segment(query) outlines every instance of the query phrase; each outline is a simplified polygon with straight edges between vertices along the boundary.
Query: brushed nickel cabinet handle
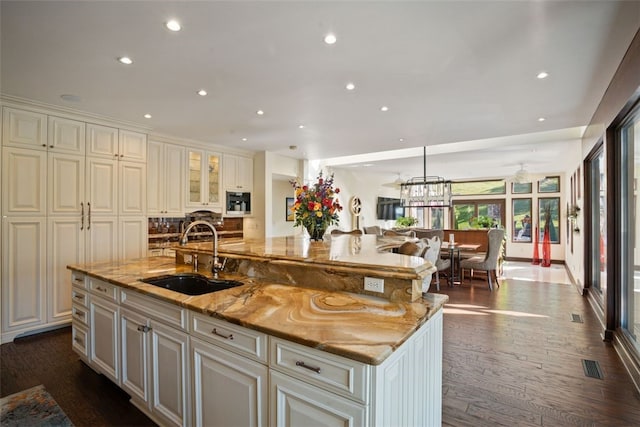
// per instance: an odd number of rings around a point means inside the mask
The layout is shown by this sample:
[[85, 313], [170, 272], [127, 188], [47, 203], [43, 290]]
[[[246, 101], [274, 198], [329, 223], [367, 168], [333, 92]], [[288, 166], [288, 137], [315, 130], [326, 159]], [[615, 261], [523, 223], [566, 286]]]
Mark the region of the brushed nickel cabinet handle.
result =
[[84, 228], [84, 204], [85, 203], [81, 202], [81, 226], [80, 230], [83, 230]]
[[75, 293], [74, 298], [79, 299], [84, 299], [84, 296], [80, 294], [76, 294]]
[[149, 332], [152, 328], [148, 326], [144, 325], [139, 325], [137, 328], [137, 330], [144, 333]]
[[74, 341], [82, 345], [84, 345], [84, 344], [83, 340], [79, 339], [78, 337], [74, 337]]
[[234, 339], [233, 334], [225, 335], [218, 332], [216, 328], [215, 327], [212, 331], [212, 333], [218, 336], [229, 340], [233, 340]]
[[322, 368], [306, 365], [304, 361], [296, 361], [296, 366], [302, 367], [309, 370], [313, 371], [319, 374]]
[[89, 202], [87, 203], [88, 209], [88, 221], [87, 230], [90, 230], [91, 226], [91, 206]]
[[99, 286], [97, 286], [96, 289], [98, 291], [105, 293], [107, 292], [107, 289], [105, 288], [103, 288]]

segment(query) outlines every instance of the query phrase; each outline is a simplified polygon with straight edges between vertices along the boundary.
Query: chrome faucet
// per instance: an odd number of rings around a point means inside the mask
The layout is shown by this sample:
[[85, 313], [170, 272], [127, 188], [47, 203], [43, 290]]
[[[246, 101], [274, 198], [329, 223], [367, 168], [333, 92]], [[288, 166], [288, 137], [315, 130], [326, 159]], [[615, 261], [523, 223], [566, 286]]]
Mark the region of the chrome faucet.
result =
[[217, 232], [214, 226], [210, 223], [206, 221], [199, 220], [190, 223], [185, 229], [182, 234], [180, 240], [180, 245], [183, 246], [187, 244], [188, 240], [187, 236], [191, 229], [198, 225], [202, 225], [206, 226], [211, 230], [213, 234], [213, 238], [212, 242], [213, 246], [213, 252], [212, 273], [214, 278], [218, 278], [218, 272], [224, 268], [224, 264], [220, 264], [218, 254], [218, 237]]

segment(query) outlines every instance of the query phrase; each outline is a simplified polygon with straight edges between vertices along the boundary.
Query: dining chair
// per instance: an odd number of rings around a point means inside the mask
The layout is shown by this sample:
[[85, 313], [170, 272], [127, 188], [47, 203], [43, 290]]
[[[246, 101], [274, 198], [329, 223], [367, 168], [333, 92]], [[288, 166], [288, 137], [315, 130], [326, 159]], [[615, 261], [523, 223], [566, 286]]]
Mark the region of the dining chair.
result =
[[[428, 261], [434, 266], [435, 266], [440, 253], [441, 244], [441, 240], [437, 235], [432, 238], [426, 238], [420, 240], [426, 240], [427, 247], [424, 253], [423, 258]], [[431, 273], [428, 278], [423, 279], [422, 293], [426, 293], [428, 291], [432, 278], [433, 273]], [[439, 283], [437, 269], [436, 272], [436, 287], [437, 291], [440, 291], [440, 287]]]
[[330, 234], [333, 235], [341, 235], [345, 234], [354, 235], [363, 235], [362, 230], [358, 229], [356, 229], [349, 231], [345, 231], [337, 229], [333, 229]]
[[486, 271], [489, 290], [493, 291], [493, 279], [499, 288], [499, 284], [497, 276], [497, 267], [498, 259], [502, 250], [504, 235], [504, 229], [490, 229], [488, 232], [488, 249], [484, 257], [485, 258], [478, 256], [463, 260], [460, 262], [461, 274], [461, 281], [464, 281], [464, 273], [465, 269], [470, 270], [470, 276], [472, 280], [474, 270]]
[[430, 239], [437, 237], [440, 242], [440, 246], [438, 252], [435, 264], [437, 270], [436, 273], [436, 284], [438, 291], [440, 288], [440, 272], [444, 271], [446, 273], [450, 271], [451, 263], [451, 259], [447, 258], [442, 258], [442, 253], [441, 248], [442, 242], [444, 238], [444, 231], [439, 229], [432, 229], [428, 230], [423, 230], [419, 233], [423, 236], [422, 240], [428, 241]]
[[380, 226], [375, 225], [373, 226], [367, 226], [363, 227], [364, 233], [365, 234], [374, 234], [380, 236], [382, 235], [382, 230]]

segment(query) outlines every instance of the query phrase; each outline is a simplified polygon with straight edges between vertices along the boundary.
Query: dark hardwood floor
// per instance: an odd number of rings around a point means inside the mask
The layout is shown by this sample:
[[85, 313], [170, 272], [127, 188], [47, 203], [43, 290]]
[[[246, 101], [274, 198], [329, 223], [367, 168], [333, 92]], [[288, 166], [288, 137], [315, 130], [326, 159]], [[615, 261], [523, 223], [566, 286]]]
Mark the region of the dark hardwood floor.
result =
[[[451, 296], [445, 309], [443, 377], [443, 426], [640, 426], [640, 398], [614, 349], [599, 338], [600, 327], [585, 298], [579, 295], [571, 285], [513, 280], [501, 281], [501, 287], [490, 293], [482, 280], [453, 288], [442, 286], [441, 292]], [[81, 363], [71, 348], [70, 328], [22, 338], [0, 346], [0, 395], [5, 396], [42, 383], [77, 426], [130, 426], [153, 425], [151, 421], [127, 401], [129, 397], [109, 381]], [[582, 359], [595, 360], [600, 364], [605, 379], [586, 378], [582, 364]], [[580, 314], [584, 323], [572, 323], [572, 314]]]

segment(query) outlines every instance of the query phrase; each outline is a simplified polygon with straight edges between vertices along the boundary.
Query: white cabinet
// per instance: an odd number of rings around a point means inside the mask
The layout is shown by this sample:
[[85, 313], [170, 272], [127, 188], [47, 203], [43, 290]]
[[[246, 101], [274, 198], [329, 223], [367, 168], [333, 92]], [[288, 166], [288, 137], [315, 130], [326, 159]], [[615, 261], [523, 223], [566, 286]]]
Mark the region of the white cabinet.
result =
[[[117, 384], [118, 384], [120, 376], [119, 360], [120, 356], [119, 309], [118, 305], [114, 302], [93, 294], [89, 298], [89, 302], [90, 318], [89, 323], [90, 337], [89, 341], [90, 345], [89, 360], [93, 368], [100, 372]], [[98, 284], [99, 289], [107, 289], [107, 284]]]
[[87, 124], [86, 132], [87, 146], [87, 156], [98, 157], [137, 162], [146, 162], [147, 154], [147, 143], [146, 134], [94, 124]]
[[48, 201], [48, 215], [73, 215], [79, 219], [83, 214], [83, 204], [85, 201], [85, 160], [84, 156], [53, 153], [48, 153], [48, 181], [47, 195]]
[[251, 192], [253, 185], [253, 159], [245, 157], [225, 154], [223, 158], [223, 165], [222, 165], [224, 180], [224, 187], [226, 191], [230, 191]]
[[[315, 425], [320, 426], [369, 426], [367, 419], [367, 408], [348, 399], [338, 397], [326, 391], [272, 370], [270, 374], [270, 391], [271, 413], [270, 425], [276, 427], [299, 427]], [[404, 425], [402, 424], [392, 423], [391, 425]]]
[[51, 151], [82, 155], [85, 155], [85, 123], [80, 121], [51, 116], [48, 116], [48, 147]]
[[188, 350], [189, 338], [187, 333], [179, 329], [181, 325], [186, 325], [184, 311], [177, 306], [173, 306], [128, 290], [123, 290], [121, 296], [121, 307], [120, 311], [122, 348], [122, 369], [121, 380], [122, 388], [132, 396], [132, 402], [144, 412], [163, 425], [187, 426], [191, 424], [190, 397], [190, 367]]
[[2, 195], [3, 215], [12, 216], [10, 215], [22, 216], [29, 215], [42, 216], [46, 215], [47, 177], [47, 154], [41, 151], [8, 147], [2, 147], [2, 176], [3, 188]]
[[221, 157], [219, 153], [214, 153], [196, 150], [189, 150], [187, 161], [188, 178], [187, 183], [187, 195], [186, 208], [192, 208], [209, 209], [213, 207], [222, 208], [220, 164]]
[[268, 394], [268, 368], [264, 365], [193, 337], [191, 343], [193, 370], [193, 397], [194, 425], [199, 426], [245, 426], [249, 427], [268, 426], [269, 422], [267, 418], [268, 410], [267, 398]]
[[47, 146], [47, 116], [44, 114], [4, 107], [3, 110], [3, 137], [2, 144], [5, 146], [21, 147], [35, 149], [46, 150]]
[[147, 180], [146, 173], [146, 165], [141, 163], [127, 162], [121, 161], [118, 166], [119, 176], [118, 183], [119, 205], [119, 215], [126, 216], [136, 215], [141, 216], [146, 216], [146, 184]]
[[44, 324], [46, 319], [46, 219], [42, 217], [26, 217], [22, 218], [2, 218], [2, 323], [3, 343], [6, 334], [12, 331]]
[[185, 148], [173, 145], [150, 141], [148, 145], [147, 180], [147, 212], [149, 216], [184, 216], [184, 197], [185, 175], [184, 171], [185, 159]]

